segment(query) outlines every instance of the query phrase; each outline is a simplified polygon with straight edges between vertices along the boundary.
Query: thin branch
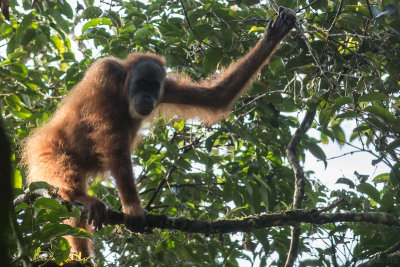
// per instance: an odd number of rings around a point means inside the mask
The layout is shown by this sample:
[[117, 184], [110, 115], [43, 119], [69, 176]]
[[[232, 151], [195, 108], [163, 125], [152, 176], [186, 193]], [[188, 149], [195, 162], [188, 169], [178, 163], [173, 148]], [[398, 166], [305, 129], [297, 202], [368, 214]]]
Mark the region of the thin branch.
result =
[[186, 20], [188, 24], [188, 26], [193, 33], [194, 31], [191, 24], [189, 19], [188, 16], [186, 9], [184, 5], [183, 0], [180, 0], [180, 3], [182, 7], [184, 14]]
[[[298, 145], [302, 139], [304, 135], [311, 126], [313, 121], [316, 114], [316, 110], [308, 110], [301, 124], [290, 141], [286, 150], [287, 155], [289, 162], [294, 170], [295, 178], [295, 184], [293, 200], [293, 209], [300, 209], [304, 196], [305, 177], [303, 169], [300, 164], [296, 151]], [[289, 267], [293, 266], [298, 254], [298, 249], [301, 231], [300, 228], [300, 224], [292, 226], [291, 237], [291, 241], [288, 256], [286, 260], [285, 266]]]
[[321, 0], [315, 0], [309, 4], [305, 6], [300, 9], [297, 10], [296, 13], [300, 13], [301, 11], [306, 9], [311, 6], [315, 3]]
[[323, 208], [318, 211], [319, 213], [323, 213], [328, 211], [331, 210], [337, 206], [341, 203], [344, 202], [344, 198], [342, 198], [338, 200], [324, 208]]
[[331, 253], [332, 266], [333, 265], [335, 267], [339, 267], [339, 265], [337, 261], [336, 249], [337, 249], [333, 235], [332, 237], [331, 235], [329, 239], [331, 243], [330, 247]]
[[395, 266], [399, 266], [400, 262], [400, 251], [396, 251], [396, 252], [386, 255], [380, 256], [376, 258], [375, 257], [369, 261], [356, 266], [360, 267], [378, 267]]
[[358, 266], [364, 267], [383, 266], [392, 266], [400, 264], [400, 241], [396, 243], [391, 247], [377, 254], [367, 262], [363, 263]]
[[[359, 149], [361, 150], [356, 150], [344, 153], [340, 155], [331, 157], [330, 158], [326, 158], [326, 161], [336, 159], [341, 158], [346, 156], [356, 154], [354, 153], [368, 152], [368, 150], [363, 150]], [[319, 161], [323, 161], [321, 160], [316, 160]]]
[[339, 6], [337, 12], [329, 29], [327, 29], [328, 33], [329, 35], [329, 33], [334, 27], [337, 21], [338, 20], [343, 7], [344, 0], [341, 0], [339, 4]]
[[[320, 70], [322, 75], [327, 79], [330, 85], [330, 89], [334, 88], [335, 86], [334, 82], [328, 77], [323, 69], [319, 59], [318, 58], [318, 57], [308, 40], [301, 28], [300, 28], [298, 23], [296, 22], [295, 26], [294, 26], [296, 30], [300, 35], [304, 41], [309, 51], [311, 56], [316, 64]], [[279, 7], [277, 3], [273, 0], [269, 0], [270, 3], [276, 13], [279, 13]]]
[[151, 198], [147, 204], [145, 208], [145, 210], [149, 210], [151, 206], [151, 205], [155, 199], [159, 192], [162, 188], [163, 186], [168, 180], [173, 171], [175, 171], [177, 169], [176, 166], [172, 166], [168, 171], [164, 179], [162, 180], [153, 194]]
[[325, 71], [324, 71], [317, 54], [312, 47], [304, 33], [302, 29], [301, 29], [296, 23], [295, 28], [302, 38], [308, 49], [310, 53], [310, 54], [318, 68], [321, 72], [322, 75], [327, 79], [329, 83], [331, 88], [330, 89], [335, 87], [335, 85], [331, 79], [326, 75]]
[[308, 110], [301, 124], [290, 141], [286, 150], [287, 155], [289, 162], [294, 170], [295, 176], [295, 187], [293, 208], [296, 209], [300, 208], [304, 195], [304, 172], [301, 166], [296, 153], [296, 149], [298, 145], [309, 128], [310, 128], [316, 114], [316, 110]]

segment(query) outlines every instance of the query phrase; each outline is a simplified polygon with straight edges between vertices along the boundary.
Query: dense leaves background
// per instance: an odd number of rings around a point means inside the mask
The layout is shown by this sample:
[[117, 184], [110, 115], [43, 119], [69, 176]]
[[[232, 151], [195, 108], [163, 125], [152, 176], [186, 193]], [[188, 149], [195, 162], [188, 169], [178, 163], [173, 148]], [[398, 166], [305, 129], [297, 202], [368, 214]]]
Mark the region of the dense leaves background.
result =
[[[345, 199], [329, 212], [346, 211], [383, 211], [399, 217], [400, 151], [399, 97], [400, 63], [400, 30], [399, 1], [318, 0], [312, 1], [280, 0], [275, 3], [297, 11], [299, 28], [293, 31], [261, 73], [249, 92], [242, 96], [229, 116], [219, 124], [210, 126], [177, 118], [167, 121], [158, 118], [143, 131], [144, 138], [132, 156], [144, 205], [152, 212], [200, 220], [212, 220], [278, 212], [292, 208], [295, 175], [284, 151], [307, 110], [314, 109], [318, 112], [311, 127], [319, 132], [318, 137], [305, 135], [296, 150], [302, 163], [310, 158], [310, 154], [329, 165], [323, 145], [333, 142], [340, 146], [353, 146], [354, 150], [372, 154], [375, 159], [365, 165], [386, 165], [389, 173], [377, 173], [373, 178], [358, 170], [355, 180], [345, 177], [340, 178], [341, 189], [330, 191], [306, 170], [305, 199], [302, 207], [308, 209], [323, 208], [340, 199]], [[259, 39], [267, 23], [276, 14], [270, 2], [198, 0], [175, 1], [155, 0], [146, 4], [138, 1], [103, 1], [83, 0], [75, 2], [42, 0], [31, 1], [9, 1], [10, 20], [0, 16], [0, 105], [5, 127], [15, 152], [13, 159], [15, 191], [16, 196], [23, 192], [24, 169], [18, 168], [19, 156], [17, 152], [22, 140], [35, 128], [43, 124], [67, 92], [78, 82], [93, 61], [106, 56], [125, 57], [130, 53], [151, 51], [166, 57], [169, 71], [184, 72], [197, 80], [208, 76], [234, 61], [248, 51]], [[236, 235], [216, 235], [188, 234], [178, 231], [154, 230], [151, 234], [137, 235], [127, 232], [123, 226], [108, 226], [93, 235], [98, 264], [126, 266], [134, 265], [237, 266], [239, 258], [257, 265], [283, 265], [289, 252], [290, 226], [274, 227]], [[370, 259], [382, 251], [384, 256], [398, 251], [399, 228], [363, 223], [335, 223], [321, 226], [303, 224], [297, 264], [301, 266], [353, 266]], [[66, 234], [89, 235], [61, 223], [65, 217], [80, 215], [76, 209], [71, 210], [49, 198], [38, 198], [32, 202], [20, 202], [15, 208], [27, 255], [31, 259], [48, 258], [60, 263], [68, 258], [69, 245], [62, 236]], [[121, 207], [112, 179], [105, 182], [94, 176], [90, 193], [103, 199], [110, 208], [118, 211]], [[9, 254], [15, 258], [19, 252], [11, 234]], [[397, 259], [383, 260], [374, 259], [376, 264], [395, 264]], [[341, 126], [344, 121], [352, 121], [353, 129], [346, 129], [347, 136]], [[34, 184], [30, 191], [46, 185]]]

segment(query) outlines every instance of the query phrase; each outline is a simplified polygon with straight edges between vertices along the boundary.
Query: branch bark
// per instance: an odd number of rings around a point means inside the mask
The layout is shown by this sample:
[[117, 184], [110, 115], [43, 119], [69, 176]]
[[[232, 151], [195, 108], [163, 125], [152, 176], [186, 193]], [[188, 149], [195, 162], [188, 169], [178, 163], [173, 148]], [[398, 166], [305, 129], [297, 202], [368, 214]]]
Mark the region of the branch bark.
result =
[[[171, 217], [164, 215], [146, 214], [146, 227], [150, 229], [154, 228], [174, 230], [190, 233], [217, 234], [243, 232], [249, 232], [258, 229], [269, 227], [292, 225], [303, 222], [320, 225], [329, 223], [342, 222], [364, 222], [378, 224], [382, 224], [388, 226], [400, 226], [400, 220], [390, 214], [381, 212], [349, 212], [330, 214], [318, 214], [318, 210], [292, 210], [279, 213], [261, 215], [232, 219], [225, 219], [214, 221], [204, 221], [187, 219], [180, 217]], [[109, 211], [109, 225], [123, 224], [123, 212]]]
[[[309, 223], [319, 225], [330, 223], [345, 222], [360, 222], [378, 224], [389, 226], [400, 226], [400, 220], [396, 217], [388, 213], [380, 212], [356, 212], [330, 213], [325, 213], [320, 210], [291, 210], [278, 213], [258, 215], [232, 219], [224, 219], [213, 221], [209, 221], [193, 220], [180, 217], [174, 217], [146, 213], [146, 227], [148, 231], [155, 228], [170, 230], [177, 230], [189, 233], [218, 234], [242, 232], [250, 232], [254, 230], [268, 227], [285, 226], [295, 225], [299, 223]], [[112, 225], [123, 224], [123, 213], [118, 211], [108, 210], [109, 220], [107, 224]], [[32, 201], [36, 197], [45, 195], [43, 192], [37, 193], [34, 194], [30, 193], [19, 196], [14, 202], [14, 205], [19, 203]], [[66, 205], [78, 207], [82, 212], [84, 218], [87, 210], [84, 207], [75, 203], [66, 201], [57, 196], [52, 195], [52, 198]]]
[[[304, 135], [311, 126], [313, 121], [316, 114], [316, 110], [308, 110], [301, 124], [290, 141], [286, 150], [287, 155], [289, 162], [294, 170], [295, 178], [295, 184], [293, 200], [293, 208], [296, 210], [301, 208], [302, 203], [304, 196], [304, 190], [305, 180], [303, 168], [301, 167], [296, 151], [298, 145], [302, 139]], [[300, 224], [296, 224], [292, 227], [291, 236], [291, 241], [288, 255], [286, 260], [285, 267], [289, 267], [293, 266], [298, 254], [299, 241], [301, 232]]]

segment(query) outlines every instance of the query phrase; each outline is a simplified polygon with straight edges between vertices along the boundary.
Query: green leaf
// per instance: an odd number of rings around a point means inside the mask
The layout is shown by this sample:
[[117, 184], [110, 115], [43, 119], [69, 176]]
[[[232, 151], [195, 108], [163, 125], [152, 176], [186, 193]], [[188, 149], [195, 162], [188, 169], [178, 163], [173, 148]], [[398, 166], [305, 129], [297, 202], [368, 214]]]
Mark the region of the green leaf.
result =
[[27, 69], [26, 65], [20, 62], [15, 62], [9, 65], [11, 71], [15, 74], [19, 74], [24, 78], [26, 77], [28, 73], [28, 69]]
[[388, 182], [390, 179], [390, 173], [384, 173], [380, 174], [373, 178], [373, 181], [382, 182]]
[[327, 135], [323, 133], [321, 133], [321, 143], [324, 144], [329, 144], [329, 140]]
[[348, 118], [346, 119], [354, 118], [358, 117], [358, 113], [353, 111], [348, 111], [337, 115], [336, 118], [340, 119], [341, 118], [345, 119]]
[[59, 265], [65, 261], [69, 258], [70, 250], [70, 245], [67, 240], [63, 237], [60, 237], [53, 240], [51, 246], [53, 252], [54, 258], [57, 264], [59, 264]]
[[101, 25], [110, 25], [111, 27], [112, 23], [111, 20], [107, 18], [96, 18], [98, 19], [93, 19], [86, 23], [85, 24], [82, 28], [82, 33], [84, 33], [87, 29], [91, 27], [95, 27]]
[[36, 209], [46, 209], [55, 210], [65, 207], [55, 200], [50, 198], [43, 198], [45, 197], [36, 199], [33, 205]]
[[346, 104], [352, 104], [354, 102], [353, 98], [349, 97], [340, 97], [336, 99], [335, 100], [335, 104], [333, 105], [333, 109], [336, 110], [340, 108], [342, 106]]
[[82, 14], [82, 18], [85, 19], [93, 19], [101, 17], [101, 16], [103, 13], [100, 7], [92, 6], [85, 9]]
[[14, 187], [17, 188], [22, 188], [22, 177], [21, 172], [17, 169], [16, 171], [15, 169], [14, 176]]
[[367, 195], [374, 200], [374, 201], [379, 202], [380, 198], [380, 194], [378, 190], [375, 187], [368, 183], [362, 183], [357, 186], [357, 191], [358, 191]]
[[367, 102], [383, 100], [387, 99], [389, 97], [385, 94], [380, 92], [375, 92], [377, 93], [370, 93], [363, 95], [358, 98], [358, 102]]
[[268, 66], [271, 72], [275, 75], [280, 72], [281, 72], [284, 67], [284, 65], [282, 59], [277, 57], [273, 57], [269, 63]]
[[218, 66], [218, 64], [223, 54], [221, 49], [216, 48], [212, 48], [207, 50], [207, 53], [203, 60], [202, 64], [205, 73], [210, 73], [216, 70]]
[[49, 241], [57, 237], [59, 237], [70, 234], [75, 234], [76, 230], [72, 227], [69, 225], [64, 224], [60, 224], [48, 223], [43, 227], [42, 231], [39, 232], [39, 240], [45, 241]]
[[118, 13], [111, 10], [109, 10], [106, 14], [107, 17], [113, 22], [114, 26], [119, 27], [123, 26], [122, 25], [121, 19]]
[[344, 144], [344, 143], [346, 140], [345, 134], [342, 128], [338, 125], [334, 125], [333, 127], [332, 125], [332, 130], [334, 134], [335, 138], [339, 143], [342, 147]]
[[34, 47], [35, 51], [39, 51], [45, 47], [48, 41], [48, 37], [43, 33], [40, 33], [35, 36], [35, 43]]
[[69, 33], [69, 24], [61, 15], [57, 10], [51, 9], [48, 12], [50, 16], [54, 18], [55, 23], [66, 33]]
[[368, 18], [371, 18], [371, 14], [367, 7], [360, 5], [345, 5], [344, 8], [347, 11], [352, 13], [359, 14]]
[[322, 148], [315, 143], [311, 141], [307, 140], [303, 140], [302, 142], [305, 148], [309, 150], [313, 156], [314, 156], [324, 162], [325, 168], [327, 167], [326, 155], [325, 154]]
[[55, 188], [49, 184], [45, 182], [33, 182], [31, 183], [30, 183], [29, 187], [29, 191], [32, 192], [33, 192], [38, 189], [50, 189]]
[[398, 147], [400, 147], [400, 139], [396, 139], [398, 140], [395, 140], [388, 145], [387, 148], [388, 150], [395, 149]]
[[5, 101], [7, 104], [8, 105], [12, 107], [17, 108], [19, 109], [21, 104], [21, 100], [20, 99], [17, 95], [13, 94], [14, 95], [7, 96], [5, 97]]
[[353, 188], [351, 189], [355, 188], [355, 184], [349, 179], [344, 177], [340, 178], [336, 181], [336, 184], [343, 184], [347, 185], [351, 188]]
[[195, 36], [198, 41], [202, 41], [211, 35], [214, 31], [214, 30], [210, 25], [206, 24], [201, 24], [203, 25], [199, 25], [195, 26], [193, 30], [195, 34]]
[[59, 7], [62, 15], [63, 13], [67, 18], [72, 19], [73, 17], [73, 12], [71, 7], [68, 3], [68, 2], [64, 0], [63, 2], [62, 0], [60, 5], [59, 3]]
[[332, 109], [326, 108], [328, 109], [324, 109], [319, 112], [319, 122], [322, 128], [326, 128], [331, 120], [334, 114], [334, 111], [330, 110]]
[[254, 174], [252, 174], [252, 177], [260, 183], [266, 190], [263, 190], [264, 194], [266, 192], [271, 192], [271, 187], [266, 183], [261, 178]]
[[11, 113], [17, 117], [23, 119], [29, 119], [27, 118], [31, 117], [32, 113], [30, 111], [23, 107], [19, 107], [21, 108], [18, 110], [10, 110]]
[[25, 15], [22, 20], [17, 29], [16, 33], [16, 37], [17, 37], [19, 41], [22, 40], [27, 30], [31, 24], [34, 18], [34, 16], [32, 13], [28, 13], [30, 14]]
[[194, 204], [189, 202], [187, 202], [183, 203], [193, 209], [195, 209], [195, 205]]
[[209, 137], [207, 138], [205, 142], [205, 146], [208, 152], [210, 153], [213, 147], [216, 140], [219, 136], [221, 132], [220, 131], [219, 129], [218, 131], [214, 133]]
[[134, 36], [135, 40], [146, 41], [151, 34], [150, 30], [146, 27], [142, 27], [144, 28], [140, 28], [135, 31]]
[[254, 26], [249, 30], [248, 34], [252, 33], [253, 32], [262, 32], [262, 34], [265, 30], [265, 27], [260, 27]]
[[13, 30], [13, 28], [7, 23], [1, 23], [0, 28], [0, 40], [1, 40], [7, 37]]
[[373, 106], [369, 106], [364, 109], [366, 111], [380, 118], [384, 121], [387, 121], [391, 123], [397, 123], [397, 121], [395, 117], [387, 110], [382, 107], [374, 105]]
[[58, 36], [54, 35], [55, 36], [51, 36], [52, 43], [53, 43], [56, 48], [59, 52], [59, 53], [63, 53], [65, 51], [64, 47], [64, 43], [62, 41]]
[[400, 183], [400, 163], [397, 162], [392, 168], [390, 172], [390, 179], [391, 183], [395, 186], [398, 186]]
[[13, 53], [9, 54], [7, 58], [9, 59], [7, 60], [13, 61], [15, 59], [20, 59], [18, 58], [25, 57], [27, 54], [27, 52], [22, 49], [24, 48], [17, 48]]

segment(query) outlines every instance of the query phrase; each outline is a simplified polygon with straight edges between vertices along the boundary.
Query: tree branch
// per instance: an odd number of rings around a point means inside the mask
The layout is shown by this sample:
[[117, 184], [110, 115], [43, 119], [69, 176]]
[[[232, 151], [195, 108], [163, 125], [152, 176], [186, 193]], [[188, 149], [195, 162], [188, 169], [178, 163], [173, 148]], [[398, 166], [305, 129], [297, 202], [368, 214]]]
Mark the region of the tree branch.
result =
[[[285, 226], [295, 225], [299, 223], [308, 223], [320, 225], [329, 223], [346, 222], [360, 222], [378, 224], [382, 224], [388, 226], [400, 226], [400, 220], [396, 217], [388, 213], [382, 212], [356, 212], [330, 213], [320, 213], [320, 210], [291, 210], [278, 213], [258, 215], [232, 219], [222, 219], [214, 221], [209, 221], [193, 220], [180, 217], [172, 217], [164, 215], [157, 215], [148, 213], [145, 215], [146, 219], [145, 223], [148, 231], [155, 228], [170, 230], [177, 230], [189, 233], [218, 234], [242, 232], [250, 232], [254, 230], [268, 227]], [[123, 213], [118, 211], [108, 210], [109, 220], [108, 225], [124, 224]], [[43, 191], [21, 195], [14, 201], [14, 205], [24, 202], [33, 201], [34, 197], [46, 195]], [[52, 194], [52, 198], [66, 205], [77, 207], [82, 211], [83, 215], [85, 219], [86, 210], [84, 206], [63, 200], [57, 195]]]
[[367, 267], [386, 266], [399, 265], [400, 263], [400, 241], [396, 243], [391, 247], [377, 254], [367, 262], [357, 265], [360, 267]]
[[[301, 209], [301, 205], [304, 197], [304, 190], [305, 180], [303, 168], [301, 166], [297, 156], [296, 149], [298, 145], [302, 139], [304, 135], [311, 126], [313, 121], [316, 114], [316, 110], [308, 110], [301, 124], [290, 141], [286, 150], [287, 155], [289, 162], [294, 170], [295, 178], [295, 184], [293, 200], [293, 209]], [[300, 229], [300, 224], [297, 224], [292, 227], [291, 236], [291, 241], [288, 255], [286, 260], [285, 267], [289, 267], [293, 266], [298, 254], [298, 249], [300, 236], [301, 232]]]

